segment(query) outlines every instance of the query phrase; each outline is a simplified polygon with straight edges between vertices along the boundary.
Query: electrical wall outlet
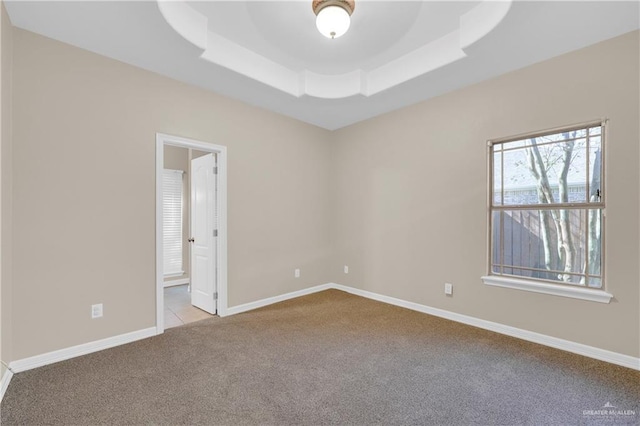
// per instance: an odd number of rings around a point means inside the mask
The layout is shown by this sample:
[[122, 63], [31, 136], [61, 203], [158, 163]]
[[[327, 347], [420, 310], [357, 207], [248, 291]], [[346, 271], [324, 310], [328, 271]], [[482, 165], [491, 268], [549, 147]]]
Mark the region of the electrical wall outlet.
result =
[[452, 295], [452, 291], [453, 285], [450, 283], [445, 283], [445, 294], [448, 295]]
[[103, 316], [103, 304], [95, 304], [91, 306], [91, 317], [92, 319], [99, 318]]
[[349, 269], [348, 265], [344, 265], [344, 273], [347, 274], [349, 273]]
[[298, 268], [294, 270], [294, 277], [296, 278], [300, 278], [300, 269]]

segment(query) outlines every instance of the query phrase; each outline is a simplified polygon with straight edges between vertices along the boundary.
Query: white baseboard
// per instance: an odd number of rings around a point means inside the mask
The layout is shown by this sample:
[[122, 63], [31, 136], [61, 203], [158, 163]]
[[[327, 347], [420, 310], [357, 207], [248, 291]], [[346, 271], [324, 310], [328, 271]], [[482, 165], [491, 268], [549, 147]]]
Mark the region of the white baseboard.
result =
[[111, 337], [92, 342], [87, 343], [26, 358], [14, 361], [9, 364], [13, 372], [17, 373], [46, 365], [102, 350], [129, 343], [156, 335], [157, 333], [156, 327], [149, 328], [140, 330]]
[[581, 355], [640, 371], [640, 358], [630, 356], [554, 337], [465, 315], [391, 297], [367, 291], [334, 283], [328, 283], [322, 285], [233, 307], [227, 310], [227, 315], [231, 315], [252, 310], [285, 300], [310, 294], [329, 289], [336, 289], [370, 299], [424, 313], [495, 332]]
[[2, 376], [2, 378], [0, 382], [0, 402], [1, 402], [5, 394], [10, 382], [12, 377], [13, 377], [13, 373], [10, 369], [6, 369], [5, 373]]
[[[637, 370], [640, 370], [640, 358], [630, 356], [570, 341], [489, 321], [383, 295], [334, 283], [328, 283], [313, 287], [228, 308], [225, 316], [234, 315], [294, 298], [330, 289], [335, 289], [370, 299], [424, 313], [495, 332], [540, 344]], [[117, 346], [157, 335], [156, 327], [149, 328], [59, 350], [11, 362], [9, 367], [16, 373]], [[3, 376], [0, 385], [0, 401], [5, 392], [13, 373], [8, 369]]]
[[190, 279], [188, 278], [184, 278], [182, 279], [174, 280], [170, 280], [164, 281], [163, 287], [165, 288], [175, 286], [190, 284]]
[[[117, 346], [156, 335], [157, 331], [156, 327], [149, 328], [104, 339], [59, 350], [14, 361], [9, 364], [12, 370], [17, 373], [50, 364], [83, 355]], [[225, 316], [241, 313], [279, 302], [298, 297], [321, 291], [331, 288], [330, 284], [326, 284], [281, 295], [241, 305], [227, 309]]]
[[227, 308], [225, 316], [233, 315], [252, 310], [269, 305], [290, 299], [314, 293], [326, 290], [332, 288], [332, 284], [324, 284], [313, 287], [268, 298], [228, 308]]
[[481, 319], [419, 304], [387, 296], [334, 283], [329, 283], [329, 288], [341, 290], [356, 295], [397, 306], [447, 319], [469, 325], [540, 344], [596, 359], [640, 371], [640, 358], [630, 356], [566, 340]]

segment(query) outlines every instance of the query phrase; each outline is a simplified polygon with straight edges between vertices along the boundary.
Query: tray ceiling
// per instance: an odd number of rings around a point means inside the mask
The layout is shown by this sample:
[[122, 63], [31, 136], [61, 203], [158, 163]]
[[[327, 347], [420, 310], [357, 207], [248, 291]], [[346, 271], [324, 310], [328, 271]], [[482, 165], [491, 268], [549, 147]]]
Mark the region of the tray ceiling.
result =
[[358, 0], [349, 32], [339, 39], [328, 39], [317, 33], [310, 1], [265, 1], [77, 2], [5, 2], [14, 25], [88, 50], [329, 129], [335, 129], [439, 95], [639, 28], [640, 12], [638, 2], [602, 2], [440, 1], [392, 1]]

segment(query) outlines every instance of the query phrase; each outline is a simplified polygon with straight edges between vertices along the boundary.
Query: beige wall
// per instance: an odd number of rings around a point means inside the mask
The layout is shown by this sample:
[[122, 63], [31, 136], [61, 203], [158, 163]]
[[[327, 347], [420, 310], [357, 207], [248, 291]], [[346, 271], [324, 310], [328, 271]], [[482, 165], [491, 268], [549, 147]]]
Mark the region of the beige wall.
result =
[[[13, 231], [12, 226], [12, 120], [11, 112], [12, 96], [12, 28], [3, 2], [0, 8], [0, 124], [0, 246], [1, 257], [0, 271], [0, 359], [7, 364], [12, 358], [12, 252], [11, 248]], [[0, 368], [0, 378], [5, 373], [5, 367], [3, 364]]]
[[164, 169], [181, 170], [184, 172], [183, 177], [183, 223], [182, 225], [183, 237], [182, 257], [184, 274], [181, 276], [165, 278], [166, 283], [173, 281], [189, 278], [190, 264], [189, 251], [190, 249], [188, 240], [189, 236], [190, 195], [189, 178], [190, 169], [189, 158], [189, 149], [166, 145], [164, 148]]
[[[337, 131], [334, 135], [332, 173], [332, 236], [335, 246], [335, 256], [330, 279], [335, 282], [637, 357], [640, 353], [639, 258], [639, 32], [635, 32], [497, 78], [456, 92]], [[479, 279], [486, 273], [487, 255], [486, 217], [487, 169], [486, 140], [602, 118], [610, 118], [609, 135], [606, 148], [607, 186], [606, 273], [607, 288], [616, 298], [609, 304], [605, 304], [486, 286]], [[454, 297], [444, 297], [444, 282], [454, 283]], [[349, 276], [342, 273], [344, 263], [350, 266]]]
[[204, 155], [206, 155], [210, 153], [196, 150], [192, 150], [192, 159], [198, 158]]
[[175, 146], [165, 145], [164, 150], [164, 168], [167, 169], [187, 171], [189, 164], [189, 150], [186, 148], [177, 147]]
[[[10, 361], [155, 325], [155, 132], [168, 133], [228, 146], [229, 162], [229, 307], [331, 281], [639, 357], [640, 311], [639, 229], [640, 223], [638, 31], [333, 133], [271, 113], [18, 29], [13, 30], [13, 154], [5, 136], [5, 70], [11, 56], [5, 62], [5, 33], [2, 37], [2, 249], [2, 352]], [[486, 268], [486, 140], [603, 117], [611, 119], [607, 153], [607, 282], [615, 298], [609, 305], [485, 286], [479, 281]], [[7, 313], [5, 269], [5, 263], [13, 264], [13, 312]], [[89, 306], [104, 302], [105, 318], [91, 321]], [[454, 298], [444, 297], [443, 282], [454, 283]], [[11, 229], [21, 237], [8, 246], [5, 229]], [[292, 278], [295, 267], [302, 268], [302, 279]], [[349, 276], [342, 273], [343, 264], [351, 266]]]
[[[153, 326], [155, 321], [155, 133], [162, 132], [228, 146], [228, 252], [229, 307], [325, 283], [330, 245], [328, 233], [329, 207], [329, 188], [326, 182], [330, 156], [327, 131], [266, 111], [21, 30], [14, 29], [14, 232], [21, 237], [14, 241], [14, 265], [13, 360]], [[90, 304], [104, 303], [104, 319], [90, 320]], [[292, 270], [302, 268], [302, 278], [294, 279]]]

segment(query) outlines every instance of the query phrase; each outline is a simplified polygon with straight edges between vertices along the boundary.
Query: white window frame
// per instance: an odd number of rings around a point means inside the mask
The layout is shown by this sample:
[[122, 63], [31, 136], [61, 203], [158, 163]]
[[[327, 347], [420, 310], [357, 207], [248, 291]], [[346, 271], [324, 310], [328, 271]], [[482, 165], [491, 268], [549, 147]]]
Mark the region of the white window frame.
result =
[[607, 119], [556, 128], [497, 139], [487, 141], [487, 259], [487, 274], [481, 278], [484, 284], [491, 286], [522, 290], [532, 292], [604, 303], [609, 303], [614, 296], [605, 290], [605, 258], [605, 243], [604, 236], [605, 208], [602, 209], [602, 237], [601, 272], [603, 287], [599, 289], [556, 283], [549, 281], [539, 280], [492, 274], [492, 217], [493, 175], [494, 171], [492, 158], [493, 152], [492, 145], [550, 134], [591, 127], [602, 126], [602, 167], [603, 195], [607, 193], [606, 188], [607, 180], [605, 174], [607, 127]]

